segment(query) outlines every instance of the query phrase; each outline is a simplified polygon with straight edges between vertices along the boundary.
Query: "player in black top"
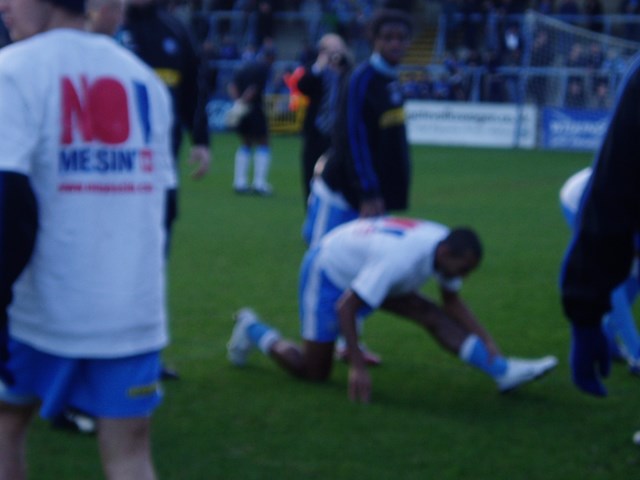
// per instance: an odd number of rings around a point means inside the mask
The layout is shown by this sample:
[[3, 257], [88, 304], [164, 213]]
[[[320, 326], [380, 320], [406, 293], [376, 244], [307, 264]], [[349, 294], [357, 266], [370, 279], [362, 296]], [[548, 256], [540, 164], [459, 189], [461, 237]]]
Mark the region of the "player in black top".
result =
[[640, 132], [640, 112], [637, 107], [640, 102], [640, 56], [635, 58], [626, 77], [623, 81], [608, 129], [594, 163], [592, 176], [586, 188], [578, 214], [575, 232], [564, 263], [561, 280], [562, 300], [565, 313], [572, 325], [571, 363], [574, 382], [579, 389], [594, 395], [603, 396], [607, 393], [599, 378], [608, 376], [610, 365], [608, 345], [601, 326], [603, 317], [610, 308], [610, 297], [612, 290], [628, 277], [636, 249], [635, 239], [640, 229], [640, 162], [638, 158], [638, 136]]
[[[266, 196], [272, 194], [272, 189], [268, 182], [268, 176], [271, 160], [271, 156], [267, 118], [263, 107], [265, 87], [270, 78], [272, 65], [275, 59], [276, 53], [272, 47], [264, 47], [258, 55], [257, 60], [249, 62], [238, 69], [228, 87], [228, 93], [234, 101], [239, 99], [248, 106], [248, 111], [240, 120], [236, 128], [241, 140], [241, 144], [236, 152], [233, 188], [239, 194], [250, 193]], [[252, 150], [255, 146], [253, 183], [250, 189], [248, 177]]]
[[119, 41], [154, 69], [169, 88], [173, 101], [175, 122], [172, 137], [172, 148], [177, 161], [185, 130], [191, 134], [192, 147], [189, 161], [195, 165], [195, 169], [192, 173], [193, 178], [200, 178], [208, 172], [211, 159], [209, 146], [210, 140], [206, 111], [208, 86], [204, 84], [205, 77], [198, 51], [188, 30], [180, 21], [151, 0], [130, 0], [126, 9], [124, 23], [117, 35]]

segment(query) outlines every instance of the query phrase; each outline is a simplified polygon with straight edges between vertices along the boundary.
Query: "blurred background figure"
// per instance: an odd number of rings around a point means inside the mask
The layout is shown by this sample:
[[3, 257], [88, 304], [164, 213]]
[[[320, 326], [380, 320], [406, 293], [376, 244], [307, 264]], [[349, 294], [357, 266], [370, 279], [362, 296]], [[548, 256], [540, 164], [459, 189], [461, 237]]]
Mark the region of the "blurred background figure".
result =
[[305, 206], [309, 195], [311, 182], [316, 162], [330, 147], [332, 133], [335, 123], [337, 104], [341, 82], [352, 66], [352, 60], [351, 55], [342, 37], [333, 33], [323, 35], [318, 44], [318, 54], [313, 64], [305, 69], [305, 73], [300, 79], [297, 84], [299, 91], [308, 97], [309, 101], [303, 125], [302, 135], [303, 141], [301, 160], [303, 189], [303, 195]]
[[[272, 188], [268, 181], [271, 159], [268, 125], [263, 103], [266, 85], [271, 75], [271, 69], [276, 57], [276, 50], [272, 47], [266, 47], [261, 50], [256, 60], [245, 63], [235, 74], [228, 86], [228, 94], [234, 102], [239, 100], [248, 107], [247, 111], [239, 120], [235, 128], [241, 142], [235, 154], [235, 161], [233, 187], [234, 191], [239, 194], [247, 194], [254, 193], [261, 196], [268, 196], [272, 194]], [[252, 153], [254, 162], [253, 183], [249, 185], [249, 175]]]

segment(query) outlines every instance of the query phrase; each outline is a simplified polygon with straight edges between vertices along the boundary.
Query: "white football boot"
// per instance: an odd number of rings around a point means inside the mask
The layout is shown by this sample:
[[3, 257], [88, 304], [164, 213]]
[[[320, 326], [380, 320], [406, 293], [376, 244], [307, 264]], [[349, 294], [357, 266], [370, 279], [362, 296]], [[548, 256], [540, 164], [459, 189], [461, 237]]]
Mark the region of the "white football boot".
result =
[[497, 386], [501, 393], [506, 393], [524, 384], [540, 378], [549, 372], [557, 366], [558, 362], [557, 358], [553, 356], [546, 356], [536, 360], [513, 358], [507, 358], [507, 369], [505, 373], [496, 379]]
[[246, 307], [237, 311], [234, 315], [235, 324], [230, 338], [227, 344], [227, 357], [230, 362], [237, 366], [242, 366], [246, 365], [248, 355], [255, 347], [248, 337], [248, 328], [259, 320], [259, 318], [253, 309]]

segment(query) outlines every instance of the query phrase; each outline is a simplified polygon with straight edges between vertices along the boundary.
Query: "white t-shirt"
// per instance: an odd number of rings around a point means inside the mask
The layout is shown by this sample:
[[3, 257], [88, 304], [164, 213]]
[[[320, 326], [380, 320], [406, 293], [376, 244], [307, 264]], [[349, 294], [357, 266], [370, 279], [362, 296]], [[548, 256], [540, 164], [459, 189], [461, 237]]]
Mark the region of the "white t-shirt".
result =
[[0, 169], [27, 174], [38, 202], [39, 222], [35, 250], [26, 268], [14, 286], [14, 299], [9, 309], [10, 335], [43, 351], [63, 356], [104, 358], [131, 355], [159, 349], [168, 343], [165, 300], [164, 219], [166, 189], [176, 183], [170, 152], [171, 100], [165, 86], [145, 64], [107, 37], [77, 30], [55, 29], [5, 47], [0, 52]]
[[358, 219], [340, 226], [331, 231], [322, 239], [318, 261], [329, 279], [339, 288], [343, 290], [350, 288], [368, 305], [373, 308], [379, 307], [386, 298], [410, 293], [419, 290], [424, 283], [432, 277], [436, 279], [444, 289], [456, 292], [462, 287], [461, 278], [445, 279], [434, 270], [435, 252], [437, 245], [448, 236], [449, 228], [433, 222], [393, 217], [380, 217], [370, 219]]

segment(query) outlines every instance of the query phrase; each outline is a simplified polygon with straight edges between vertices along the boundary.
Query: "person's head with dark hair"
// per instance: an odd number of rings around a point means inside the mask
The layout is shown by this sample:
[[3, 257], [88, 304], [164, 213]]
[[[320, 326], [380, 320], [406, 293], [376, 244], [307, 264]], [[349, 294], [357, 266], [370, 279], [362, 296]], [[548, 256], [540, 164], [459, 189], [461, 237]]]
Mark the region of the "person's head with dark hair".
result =
[[398, 65], [404, 56], [408, 47], [413, 28], [412, 22], [410, 16], [403, 11], [395, 9], [380, 9], [375, 12], [371, 19], [369, 26], [369, 34], [373, 47], [374, 53], [380, 54], [386, 62], [393, 66]]
[[413, 32], [413, 23], [411, 18], [405, 11], [394, 8], [383, 8], [375, 11], [370, 20], [369, 25], [369, 34], [372, 41], [375, 41], [376, 37], [380, 35], [382, 27], [389, 24], [397, 24], [404, 25], [409, 35]]
[[448, 236], [439, 244], [436, 250], [435, 261], [435, 269], [446, 278], [460, 277], [464, 277], [476, 268], [482, 259], [483, 253], [483, 248], [480, 239], [474, 230], [466, 227], [459, 227], [450, 231]]

